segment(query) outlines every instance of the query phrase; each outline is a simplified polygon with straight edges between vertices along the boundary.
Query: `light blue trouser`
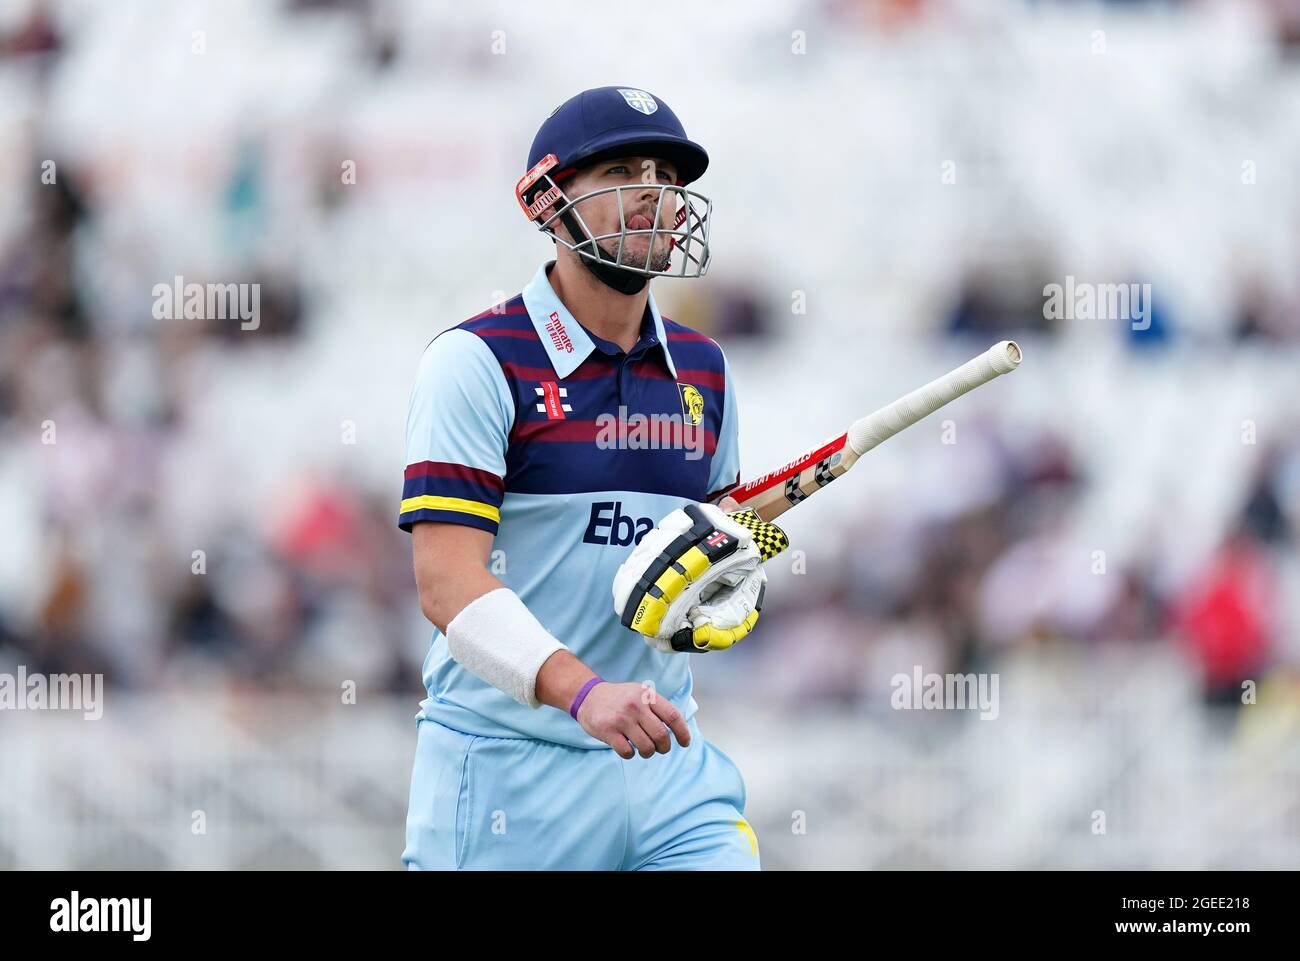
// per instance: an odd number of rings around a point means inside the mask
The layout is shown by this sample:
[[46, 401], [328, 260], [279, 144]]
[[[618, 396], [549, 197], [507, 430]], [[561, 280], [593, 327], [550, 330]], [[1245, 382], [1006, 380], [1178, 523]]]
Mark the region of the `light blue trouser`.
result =
[[669, 754], [623, 760], [611, 750], [586, 750], [541, 740], [468, 735], [427, 719], [419, 720], [403, 860], [411, 870], [648, 870], [653, 869], [758, 870], [757, 840], [744, 817], [745, 787], [739, 770], [726, 754], [703, 738], [694, 719], [690, 719], [691, 746], [683, 749], [674, 737]]

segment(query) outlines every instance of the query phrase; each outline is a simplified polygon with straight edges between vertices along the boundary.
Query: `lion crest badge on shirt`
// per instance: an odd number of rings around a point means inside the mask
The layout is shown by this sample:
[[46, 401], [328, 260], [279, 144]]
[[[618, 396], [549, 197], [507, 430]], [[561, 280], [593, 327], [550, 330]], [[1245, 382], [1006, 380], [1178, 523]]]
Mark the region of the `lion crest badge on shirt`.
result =
[[703, 423], [704, 409], [704, 398], [698, 389], [691, 384], [678, 383], [679, 391], [682, 407], [683, 423], [690, 426], [699, 426]]

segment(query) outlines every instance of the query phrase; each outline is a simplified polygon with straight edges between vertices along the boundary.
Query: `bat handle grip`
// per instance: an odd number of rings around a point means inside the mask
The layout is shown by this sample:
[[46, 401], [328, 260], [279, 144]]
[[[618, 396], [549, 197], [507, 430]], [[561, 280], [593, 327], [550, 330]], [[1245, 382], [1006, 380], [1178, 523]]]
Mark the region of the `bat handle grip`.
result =
[[1021, 361], [1022, 353], [1015, 341], [1002, 341], [955, 369], [854, 423], [848, 431], [848, 443], [855, 453], [861, 455], [969, 391], [1015, 369]]

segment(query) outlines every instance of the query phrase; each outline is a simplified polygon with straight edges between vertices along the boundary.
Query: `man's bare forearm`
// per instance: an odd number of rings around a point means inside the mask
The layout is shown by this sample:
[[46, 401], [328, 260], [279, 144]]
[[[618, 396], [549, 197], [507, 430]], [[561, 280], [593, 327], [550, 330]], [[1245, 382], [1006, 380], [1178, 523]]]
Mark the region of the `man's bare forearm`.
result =
[[432, 523], [416, 524], [413, 533], [413, 564], [422, 612], [444, 635], [449, 624], [466, 606], [491, 591], [506, 586], [486, 569], [492, 542], [492, 534], [459, 525]]
[[438, 578], [436, 589], [422, 591], [422, 609], [425, 615], [444, 635], [450, 623], [464, 608], [487, 593], [506, 586], [482, 566], [467, 565]]
[[[490, 548], [490, 536], [471, 529], [447, 525], [421, 524], [415, 530], [414, 566], [417, 583], [420, 587], [421, 606], [426, 617], [445, 635], [449, 624], [469, 605], [484, 595], [506, 586], [487, 569], [486, 562]], [[580, 687], [597, 674], [566, 650], [555, 651], [544, 663], [535, 678], [535, 696], [543, 703], [567, 712]]]

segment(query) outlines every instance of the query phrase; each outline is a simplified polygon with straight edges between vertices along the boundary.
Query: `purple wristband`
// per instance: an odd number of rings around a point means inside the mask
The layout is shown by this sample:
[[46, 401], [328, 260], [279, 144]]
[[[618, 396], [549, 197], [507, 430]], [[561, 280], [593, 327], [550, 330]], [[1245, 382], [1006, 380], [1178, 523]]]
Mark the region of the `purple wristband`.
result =
[[580, 707], [591, 690], [598, 684], [603, 682], [603, 678], [597, 676], [588, 680], [579, 691], [572, 702], [569, 712], [575, 721], [577, 720], [577, 714]]

